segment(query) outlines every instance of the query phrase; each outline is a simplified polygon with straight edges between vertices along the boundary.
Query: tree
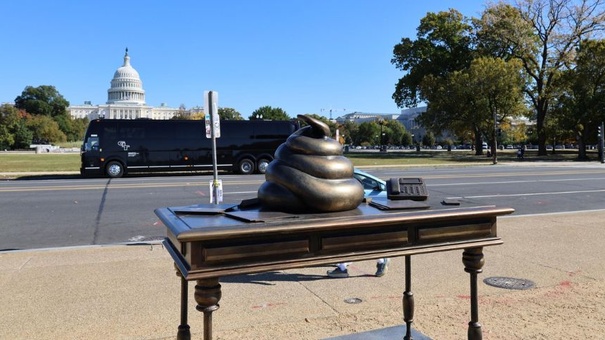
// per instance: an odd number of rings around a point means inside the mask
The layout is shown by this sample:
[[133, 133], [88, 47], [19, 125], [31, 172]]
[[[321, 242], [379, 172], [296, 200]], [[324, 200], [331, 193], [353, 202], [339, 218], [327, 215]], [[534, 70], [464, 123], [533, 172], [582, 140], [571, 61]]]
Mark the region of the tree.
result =
[[33, 137], [33, 133], [27, 128], [26, 123], [27, 119], [32, 118], [25, 111], [16, 109], [13, 105], [7, 104], [0, 105], [0, 143], [2, 148], [21, 149], [28, 148], [32, 141]]
[[427, 95], [422, 89], [422, 83], [428, 75], [441, 79], [453, 72], [467, 68], [474, 57], [473, 44], [473, 28], [470, 24], [470, 20], [454, 9], [450, 9], [448, 12], [428, 13], [420, 22], [417, 32], [417, 39], [414, 41], [408, 38], [403, 38], [400, 43], [394, 46], [391, 62], [398, 69], [406, 73], [398, 82], [392, 97], [399, 107], [414, 107], [420, 102], [427, 99]]
[[232, 108], [223, 107], [219, 107], [218, 109], [218, 113], [221, 120], [243, 120], [243, 118], [239, 112]]
[[73, 119], [67, 112], [60, 115], [55, 116], [54, 120], [58, 125], [60, 130], [66, 135], [67, 141], [81, 141], [83, 138], [87, 127], [89, 122], [88, 118], [81, 118]]
[[501, 59], [481, 57], [473, 60], [468, 69], [460, 71], [455, 71], [443, 79], [439, 79], [433, 76], [428, 76], [423, 86], [429, 100], [426, 113], [419, 118], [420, 122], [431, 131], [451, 131], [460, 137], [470, 131], [474, 136], [476, 155], [483, 154], [483, 139], [490, 140], [494, 152], [495, 128], [494, 124], [502, 122], [508, 117], [517, 117], [524, 111], [522, 90], [522, 79], [520, 75], [520, 66], [518, 62], [507, 62]]
[[519, 62], [515, 60], [508, 62], [498, 58], [479, 58], [473, 61], [468, 71], [470, 83], [458, 85], [467, 87], [475, 93], [477, 109], [485, 114], [482, 125], [488, 126], [484, 134], [489, 137], [493, 156], [496, 153], [497, 125], [502, 123], [509, 117], [519, 117], [524, 110], [522, 87], [523, 80], [520, 72], [521, 66]]
[[51, 118], [47, 116], [41, 115], [36, 116], [32, 116], [26, 123], [26, 125], [33, 134], [33, 141], [39, 143], [50, 143], [65, 142], [67, 139], [66, 135], [60, 130], [58, 123]]
[[13, 149], [27, 149], [32, 144], [34, 136], [33, 132], [27, 127], [25, 118], [16, 124], [13, 129], [14, 140]]
[[358, 145], [360, 144], [359, 137], [359, 125], [351, 121], [346, 121], [341, 125], [345, 141], [345, 144]]
[[484, 112], [479, 110], [475, 94], [466, 84], [470, 83], [470, 76], [469, 72], [457, 71], [442, 79], [432, 76], [427, 76], [424, 82], [423, 86], [429, 95], [430, 99], [426, 112], [421, 115], [416, 119], [427, 129], [427, 132], [436, 131], [449, 131], [459, 136], [471, 135], [475, 142], [475, 151], [477, 155], [483, 154], [482, 145], [483, 129], [482, 125], [486, 120]]
[[384, 143], [391, 145], [403, 145], [403, 138], [406, 133], [406, 129], [399, 121], [395, 120], [386, 120], [384, 125], [386, 128], [386, 133]]
[[575, 50], [579, 45], [580, 41], [602, 31], [605, 18], [604, 0], [582, 0], [578, 1], [566, 0], [519, 0], [516, 7], [503, 3], [498, 3], [487, 8], [478, 23], [479, 29], [478, 36], [484, 47], [499, 55], [520, 60], [528, 77], [523, 89], [534, 108], [538, 138], [539, 155], [546, 155], [546, 142], [545, 123], [552, 106], [553, 96], [556, 92], [557, 79], [562, 71], [570, 68], [574, 58]]
[[370, 122], [364, 122], [359, 124], [358, 135], [358, 141], [359, 145], [366, 145], [364, 146], [373, 145], [378, 145], [379, 143], [380, 127], [376, 121], [372, 121]]
[[413, 138], [412, 134], [406, 131], [403, 135], [401, 141], [401, 145], [405, 146], [409, 146], [413, 144]]
[[422, 138], [422, 144], [426, 146], [431, 147], [435, 144], [436, 140], [434, 135], [430, 132], [427, 132]]
[[15, 141], [14, 138], [14, 134], [13, 134], [9, 131], [8, 127], [4, 125], [0, 125], [0, 149], [6, 149], [11, 148]]
[[280, 108], [274, 108], [270, 106], [263, 106], [253, 112], [248, 118], [250, 120], [258, 119], [273, 120], [290, 120], [290, 118], [284, 110]]
[[20, 96], [16, 97], [15, 102], [15, 108], [24, 110], [30, 114], [35, 115], [43, 115], [53, 117], [65, 114], [67, 107], [69, 107], [69, 102], [58, 92], [54, 86], [43, 85], [38, 87], [27, 86]]
[[[71, 141], [77, 141], [82, 139], [88, 123], [88, 119], [78, 119], [74, 120], [69, 114], [67, 110], [69, 103], [56, 89], [54, 86], [44, 85], [37, 87], [27, 86], [19, 97], [15, 98], [15, 108], [23, 110], [33, 117], [26, 117], [28, 127], [37, 126], [35, 122], [33, 123], [29, 122], [30, 119], [34, 119], [38, 116], [45, 116], [51, 118], [55, 121], [62, 135], [53, 131], [54, 125], [46, 129], [45, 133], [52, 137], [54, 141], [58, 142], [64, 139]], [[40, 133], [39, 127], [38, 131], [32, 130], [35, 140], [36, 135]]]
[[583, 160], [587, 159], [585, 145], [589, 143], [596, 144], [597, 129], [601, 122], [605, 120], [605, 40], [588, 40], [582, 42], [578, 51], [574, 69], [565, 71], [559, 79], [560, 91], [553, 101], [553, 106], [549, 121], [546, 126], [551, 126], [550, 121], [556, 121], [559, 128], [559, 135], [568, 138], [577, 138], [579, 154], [578, 159]]

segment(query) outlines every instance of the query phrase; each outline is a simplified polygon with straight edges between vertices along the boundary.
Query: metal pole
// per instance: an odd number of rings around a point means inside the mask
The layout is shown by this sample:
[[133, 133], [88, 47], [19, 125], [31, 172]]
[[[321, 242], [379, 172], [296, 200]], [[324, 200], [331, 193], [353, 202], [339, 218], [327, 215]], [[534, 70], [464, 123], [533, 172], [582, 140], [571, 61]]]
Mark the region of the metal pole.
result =
[[212, 188], [213, 192], [213, 200], [215, 204], [219, 204], [218, 190], [219, 186], [218, 179], [217, 160], [216, 141], [214, 119], [214, 110], [213, 95], [213, 91], [209, 91], [208, 100], [208, 109], [210, 117], [211, 129], [212, 150], [213, 166], [213, 184]]
[[493, 164], [497, 164], [497, 119], [496, 112], [494, 112], [494, 136], [493, 149], [494, 147], [493, 154]]
[[601, 160], [601, 164], [604, 163], [605, 163], [605, 159], [603, 156], [603, 148], [605, 145], [603, 142], [605, 139], [604, 137], [603, 139], [603, 125], [605, 125], [602, 121], [601, 124], [601, 134], [599, 137], [599, 159]]

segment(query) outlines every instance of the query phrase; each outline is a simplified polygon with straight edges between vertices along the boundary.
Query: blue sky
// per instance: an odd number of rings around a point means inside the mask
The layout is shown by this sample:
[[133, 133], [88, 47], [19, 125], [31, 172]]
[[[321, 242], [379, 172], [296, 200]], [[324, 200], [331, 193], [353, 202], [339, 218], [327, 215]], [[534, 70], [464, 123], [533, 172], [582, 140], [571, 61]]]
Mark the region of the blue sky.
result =
[[350, 112], [393, 113], [400, 112], [391, 97], [397, 81], [403, 74], [390, 63], [393, 47], [404, 37], [415, 38], [420, 19], [428, 12], [439, 12], [454, 8], [467, 16], [477, 17], [485, 7], [485, 1], [426, 0], [422, 1], [388, 0], [371, 1], [367, 0], [259, 0], [169, 1], [8, 0], [0, 2], [0, 46], [0, 102], [12, 102], [28, 86], [53, 85], [73, 105], [90, 101], [94, 104], [104, 104], [113, 74], [122, 65], [125, 48], [129, 49], [131, 64], [140, 74], [146, 94], [146, 104], [157, 106], [163, 103], [174, 108], [182, 104], [189, 108], [203, 105], [203, 92], [209, 90], [218, 91], [219, 106], [235, 108], [245, 118], [258, 108], [266, 105], [283, 108], [292, 118], [298, 114], [313, 113], [336, 117]]

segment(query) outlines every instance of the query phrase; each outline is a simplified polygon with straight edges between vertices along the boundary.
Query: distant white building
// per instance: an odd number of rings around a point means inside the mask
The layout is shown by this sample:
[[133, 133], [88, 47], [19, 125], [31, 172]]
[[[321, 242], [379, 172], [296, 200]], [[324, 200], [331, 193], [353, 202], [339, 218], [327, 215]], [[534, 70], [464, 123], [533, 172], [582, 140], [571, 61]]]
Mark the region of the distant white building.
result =
[[179, 108], [168, 107], [163, 104], [159, 107], [147, 106], [145, 100], [145, 92], [138, 72], [130, 65], [130, 57], [126, 48], [123, 65], [116, 70], [111, 81], [111, 86], [108, 90], [108, 98], [106, 104], [102, 105], [94, 105], [89, 101], [85, 101], [83, 105], [73, 105], [67, 108], [72, 118], [87, 118], [90, 120], [99, 118], [112, 119], [135, 119], [139, 118], [158, 119], [171, 119], [175, 116], [181, 114], [189, 114], [189, 112]]
[[336, 118], [336, 122], [341, 124], [347, 121], [352, 122], [359, 123], [375, 121], [379, 119], [388, 120], [397, 120], [409, 131], [413, 133], [415, 131], [423, 132], [425, 130], [418, 123], [416, 119], [420, 114], [426, 111], [427, 107], [416, 107], [418, 108], [403, 109], [400, 114], [369, 113], [355, 112], [344, 115], [340, 117]]

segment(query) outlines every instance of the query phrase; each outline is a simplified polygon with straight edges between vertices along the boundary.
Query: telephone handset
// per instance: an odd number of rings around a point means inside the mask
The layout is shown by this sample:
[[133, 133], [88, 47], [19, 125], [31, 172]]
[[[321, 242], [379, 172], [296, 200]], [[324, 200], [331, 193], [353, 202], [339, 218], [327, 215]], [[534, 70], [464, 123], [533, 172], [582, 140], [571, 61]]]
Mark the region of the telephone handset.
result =
[[397, 200], [404, 200], [404, 199], [420, 201], [427, 200], [428, 198], [428, 192], [422, 178], [390, 178], [387, 182], [387, 195], [388, 199]]

